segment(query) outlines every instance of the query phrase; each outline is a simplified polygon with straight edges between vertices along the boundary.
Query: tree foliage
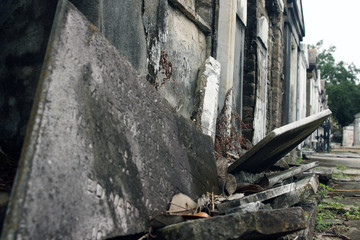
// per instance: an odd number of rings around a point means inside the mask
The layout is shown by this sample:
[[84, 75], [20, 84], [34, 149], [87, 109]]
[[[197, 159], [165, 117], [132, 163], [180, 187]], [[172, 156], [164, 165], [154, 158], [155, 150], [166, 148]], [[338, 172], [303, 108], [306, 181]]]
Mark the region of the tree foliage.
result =
[[321, 72], [321, 78], [326, 80], [326, 92], [328, 96], [328, 105], [332, 112], [334, 117], [341, 126], [347, 126], [353, 122], [355, 114], [360, 112], [360, 92], [359, 77], [360, 69], [356, 67], [353, 63], [349, 64], [342, 61], [337, 62], [332, 54], [336, 51], [336, 46], [331, 46], [327, 49], [323, 49], [323, 41], [319, 41], [316, 45], [312, 47], [317, 49], [318, 54], [317, 61], [317, 67]]

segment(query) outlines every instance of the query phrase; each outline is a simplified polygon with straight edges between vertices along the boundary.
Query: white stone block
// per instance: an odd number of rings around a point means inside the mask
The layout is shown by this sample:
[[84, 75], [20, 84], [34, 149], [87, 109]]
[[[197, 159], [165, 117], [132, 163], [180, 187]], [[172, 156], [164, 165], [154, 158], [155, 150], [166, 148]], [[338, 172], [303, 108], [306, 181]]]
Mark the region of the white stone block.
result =
[[211, 136], [213, 140], [215, 139], [216, 125], [217, 114], [218, 102], [219, 89], [220, 73], [221, 68], [219, 62], [212, 57], [208, 57], [200, 69], [197, 87], [197, 91], [200, 97], [200, 102], [198, 110], [198, 114], [197, 118], [201, 126], [202, 132], [207, 135]]
[[283, 0], [278, 0], [274, 1], [276, 2], [278, 9], [278, 11], [283, 12], [284, 12], [284, 5]]
[[262, 42], [267, 49], [268, 47], [268, 34], [269, 26], [268, 21], [263, 15], [262, 17], [257, 19], [257, 36]]
[[352, 125], [348, 126], [347, 126], [343, 128], [343, 140], [342, 145], [345, 147], [349, 147], [353, 146], [354, 140], [354, 126]]

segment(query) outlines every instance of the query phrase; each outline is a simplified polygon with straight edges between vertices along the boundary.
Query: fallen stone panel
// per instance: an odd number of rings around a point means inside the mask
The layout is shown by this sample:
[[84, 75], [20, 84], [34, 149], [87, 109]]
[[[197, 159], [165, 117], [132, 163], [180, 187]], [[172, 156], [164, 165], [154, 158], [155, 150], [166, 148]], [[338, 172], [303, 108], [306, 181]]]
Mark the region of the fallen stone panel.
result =
[[207, 191], [216, 191], [217, 181], [216, 169], [211, 138], [202, 134], [200, 129], [187, 120], [178, 116], [170, 106], [145, 79], [141, 78], [134, 69], [83, 15], [66, 0], [60, 0], [58, 5], [28, 129], [17, 175], [1, 239], [100, 239], [139, 233], [147, 230], [149, 218], [154, 212], [165, 211], [173, 195], [180, 191], [194, 199]]
[[315, 162], [303, 165], [302, 165], [298, 167], [282, 171], [282, 172], [268, 176], [269, 182], [269, 187], [271, 187], [275, 184], [280, 182], [286, 179], [294, 176], [308, 170], [313, 168], [319, 165], [319, 163], [318, 162]]
[[156, 239], [171, 240], [175, 239], [180, 240], [192, 240], [205, 239], [210, 240], [233, 239], [277, 239], [277, 238], [302, 229], [306, 228], [306, 223], [303, 210], [299, 207], [294, 208], [275, 210], [262, 210], [255, 212], [241, 213], [237, 213], [221, 216], [198, 220], [185, 222], [168, 226], [158, 230], [155, 233], [157, 237]]
[[236, 162], [229, 166], [228, 171], [233, 174], [235, 174], [240, 171], [246, 171], [254, 173], [262, 172], [270, 167], [300, 143], [307, 137], [317, 128], [321, 125], [324, 120], [331, 115], [331, 111], [328, 109], [303, 119], [276, 129], [271, 132], [257, 144], [242, 156]]
[[308, 198], [316, 193], [318, 189], [319, 183], [318, 178], [314, 175], [310, 176], [308, 176], [301, 180], [295, 183], [295, 188], [291, 191], [273, 200], [272, 204], [271, 204], [273, 208], [284, 208], [294, 206], [294, 205], [306, 200]]
[[218, 210], [223, 213], [227, 212], [225, 211], [230, 211], [230, 209], [237, 208], [240, 210], [247, 204], [256, 202], [261, 201], [259, 202], [265, 201], [289, 192], [295, 189], [295, 185], [296, 184], [293, 183], [271, 189], [261, 192], [247, 196], [238, 200], [235, 200], [222, 203], [218, 205]]

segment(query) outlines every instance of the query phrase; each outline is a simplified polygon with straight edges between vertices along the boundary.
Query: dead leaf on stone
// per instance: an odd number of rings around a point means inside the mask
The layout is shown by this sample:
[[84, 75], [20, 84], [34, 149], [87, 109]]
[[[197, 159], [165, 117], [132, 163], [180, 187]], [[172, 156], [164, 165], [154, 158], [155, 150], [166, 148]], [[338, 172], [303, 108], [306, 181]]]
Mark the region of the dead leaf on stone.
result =
[[174, 195], [170, 204], [170, 207], [168, 211], [169, 214], [183, 215], [184, 214], [190, 214], [194, 213], [197, 207], [197, 203], [192, 200], [191, 198], [184, 194], [180, 193]]

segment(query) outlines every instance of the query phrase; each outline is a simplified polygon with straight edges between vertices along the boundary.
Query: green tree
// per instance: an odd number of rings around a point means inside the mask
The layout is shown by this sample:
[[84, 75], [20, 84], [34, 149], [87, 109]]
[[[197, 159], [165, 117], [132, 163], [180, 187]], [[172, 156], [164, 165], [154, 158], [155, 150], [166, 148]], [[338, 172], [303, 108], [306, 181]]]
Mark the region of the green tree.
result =
[[353, 63], [349, 64], [342, 61], [337, 62], [332, 54], [336, 51], [336, 46], [331, 46], [327, 49], [323, 49], [323, 41], [319, 41], [315, 46], [311, 46], [312, 48], [316, 48], [318, 53], [317, 62], [317, 67], [321, 72], [321, 78], [326, 80], [326, 92], [328, 96], [328, 105], [333, 113], [333, 116], [341, 126], [346, 126], [353, 122], [355, 114], [360, 112], [360, 88], [358, 74], [359, 76], [360, 70]]

